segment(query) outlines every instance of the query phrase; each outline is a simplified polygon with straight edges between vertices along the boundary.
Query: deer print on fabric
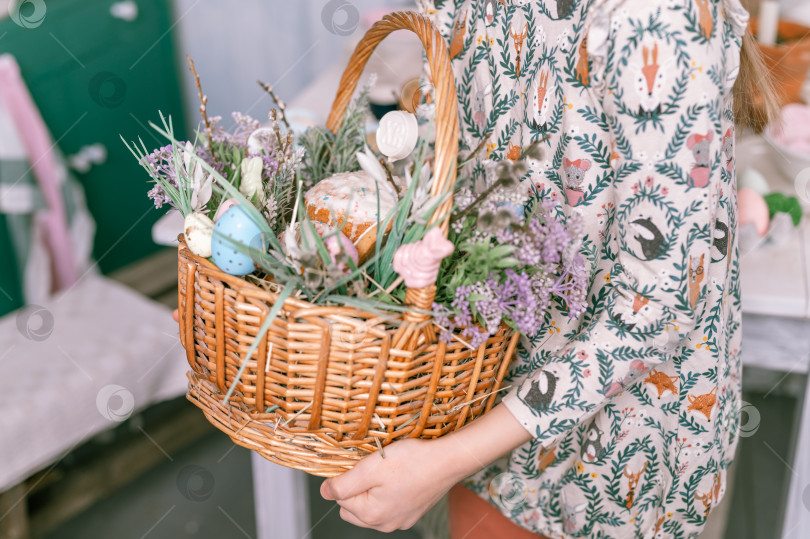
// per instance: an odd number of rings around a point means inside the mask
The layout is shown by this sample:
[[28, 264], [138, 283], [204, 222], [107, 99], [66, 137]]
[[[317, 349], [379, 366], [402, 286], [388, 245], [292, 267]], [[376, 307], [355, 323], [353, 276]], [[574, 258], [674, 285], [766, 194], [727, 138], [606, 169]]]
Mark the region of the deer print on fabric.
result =
[[521, 57], [523, 42], [527, 34], [527, 29], [528, 27], [525, 23], [523, 30], [519, 33], [512, 29], [510, 33], [512, 37], [515, 51], [515, 76], [519, 78], [521, 73]]
[[719, 471], [714, 478], [710, 490], [705, 492], [696, 491], [694, 495], [695, 499], [702, 503], [704, 510], [704, 517], [708, 518], [712, 507], [718, 503], [722, 498], [724, 494], [725, 488], [722, 484], [722, 471]]
[[642, 52], [643, 66], [634, 65], [636, 76], [636, 90], [640, 98], [640, 107], [639, 114], [648, 116], [661, 113], [664, 85], [666, 81], [665, 71], [659, 61], [659, 49], [657, 41], [650, 47], [646, 45], [642, 46]]
[[466, 9], [456, 21], [455, 21], [453, 29], [453, 35], [449, 50], [451, 59], [457, 58], [461, 53], [464, 47], [464, 37], [466, 33], [466, 23], [467, 25], [466, 16], [467, 14]]
[[710, 148], [713, 137], [713, 133], [710, 130], [706, 135], [696, 134], [691, 135], [687, 140], [687, 146], [692, 152], [695, 160], [695, 164], [689, 173], [689, 177], [686, 182], [692, 187], [704, 188], [708, 185], [710, 176]]
[[624, 466], [623, 474], [628, 480], [628, 492], [625, 501], [625, 506], [628, 510], [631, 509], [635, 501], [635, 495], [639, 482], [640, 478], [645, 471], [649, 463], [645, 461], [643, 467], [637, 472], [633, 473], [629, 470], [627, 465]]
[[587, 33], [580, 43], [578, 50], [579, 57], [576, 66], [577, 80], [584, 86], [590, 86], [590, 76], [589, 61], [587, 49], [587, 42], [588, 38]]
[[569, 205], [576, 206], [581, 203], [584, 197], [584, 192], [583, 183], [587, 172], [591, 166], [590, 160], [586, 159], [579, 159], [572, 161], [566, 158], [564, 161], [564, 169], [567, 181], [566, 193], [566, 197]]
[[523, 399], [527, 405], [536, 410], [541, 411], [547, 410], [553, 399], [558, 379], [555, 375], [550, 372], [542, 369], [538, 374], [536, 378], [530, 381], [530, 388], [525, 395]]
[[545, 469], [556, 461], [556, 446], [553, 446], [547, 449], [541, 448], [538, 454], [538, 463], [537, 474], [542, 473]]

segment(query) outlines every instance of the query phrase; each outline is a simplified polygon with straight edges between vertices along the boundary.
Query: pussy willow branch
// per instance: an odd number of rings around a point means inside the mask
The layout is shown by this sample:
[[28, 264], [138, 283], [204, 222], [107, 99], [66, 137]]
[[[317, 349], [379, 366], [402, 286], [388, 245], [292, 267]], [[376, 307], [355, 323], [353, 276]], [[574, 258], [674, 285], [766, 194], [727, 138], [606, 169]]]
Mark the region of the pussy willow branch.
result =
[[287, 120], [285, 111], [286, 105], [275, 93], [271, 85], [257, 80], [257, 82], [263, 90], [269, 94], [277, 107], [280, 113], [280, 118], [288, 130], [290, 129], [290, 125]]
[[455, 221], [464, 217], [471, 211], [481, 202], [489, 196], [495, 189], [503, 184], [503, 181], [499, 178], [478, 196], [469, 206], [459, 213], [451, 216], [451, 221]]
[[480, 142], [475, 149], [470, 152], [466, 158], [460, 161], [460, 163], [465, 164], [471, 160], [485, 145], [488, 141], [492, 133], [488, 133]]
[[195, 68], [194, 62], [189, 55], [186, 55], [190, 68], [190, 70], [194, 77], [196, 86], [198, 90], [198, 95], [200, 102], [200, 111], [207, 134], [206, 144], [205, 145], [210, 155], [213, 155], [212, 144], [213, 133], [207, 113], [207, 97], [202, 93], [200, 78]]

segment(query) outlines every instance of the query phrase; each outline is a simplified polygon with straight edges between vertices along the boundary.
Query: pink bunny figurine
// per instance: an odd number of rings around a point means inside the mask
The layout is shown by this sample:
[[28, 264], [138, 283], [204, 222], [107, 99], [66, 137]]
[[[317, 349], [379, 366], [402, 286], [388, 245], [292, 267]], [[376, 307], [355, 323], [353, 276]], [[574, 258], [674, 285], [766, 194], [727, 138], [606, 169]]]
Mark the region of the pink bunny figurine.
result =
[[400, 246], [395, 253], [393, 260], [393, 269], [402, 276], [407, 287], [412, 288], [425, 288], [435, 283], [442, 260], [453, 252], [454, 248], [453, 244], [444, 237], [440, 228], [434, 227], [420, 241]]

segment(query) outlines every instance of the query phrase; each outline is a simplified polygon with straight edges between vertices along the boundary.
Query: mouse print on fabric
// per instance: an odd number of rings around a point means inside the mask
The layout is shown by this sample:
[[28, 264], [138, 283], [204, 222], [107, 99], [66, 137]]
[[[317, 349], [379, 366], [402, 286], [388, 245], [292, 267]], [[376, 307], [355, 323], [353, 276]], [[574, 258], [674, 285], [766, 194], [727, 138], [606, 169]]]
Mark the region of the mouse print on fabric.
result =
[[584, 195], [584, 188], [583, 184], [587, 173], [591, 166], [591, 162], [587, 159], [581, 159], [573, 160], [565, 159], [565, 172], [567, 181], [566, 196], [568, 202], [570, 206], [576, 206], [582, 202]]

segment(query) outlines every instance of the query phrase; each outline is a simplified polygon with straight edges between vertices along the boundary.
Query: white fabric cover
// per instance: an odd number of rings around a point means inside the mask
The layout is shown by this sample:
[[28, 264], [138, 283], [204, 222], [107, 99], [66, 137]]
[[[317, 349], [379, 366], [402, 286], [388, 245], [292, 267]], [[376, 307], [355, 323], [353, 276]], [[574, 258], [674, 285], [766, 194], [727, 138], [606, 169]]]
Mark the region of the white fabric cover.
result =
[[40, 307], [32, 306], [0, 318], [0, 492], [58, 461], [81, 442], [127, 418], [130, 414], [153, 403], [183, 394], [187, 385], [185, 373], [189, 367], [177, 336], [178, 328], [169, 309], [142, 296], [122, 285], [90, 272], [72, 288], [56, 295]]

